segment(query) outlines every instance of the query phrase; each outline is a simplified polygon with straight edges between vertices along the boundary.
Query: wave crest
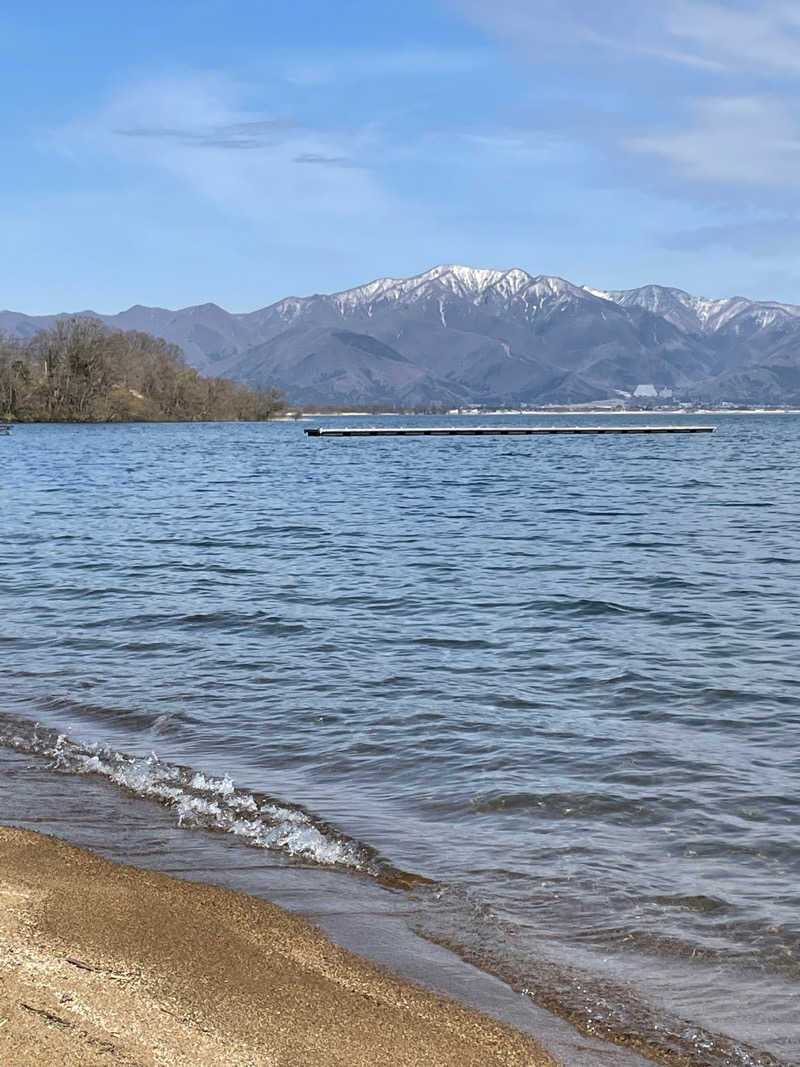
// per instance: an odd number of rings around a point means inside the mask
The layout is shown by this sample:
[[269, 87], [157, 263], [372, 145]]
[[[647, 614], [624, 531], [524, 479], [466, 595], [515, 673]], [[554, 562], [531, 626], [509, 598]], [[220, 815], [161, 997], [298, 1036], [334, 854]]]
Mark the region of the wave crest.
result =
[[361, 871], [384, 880], [392, 876], [392, 870], [373, 849], [348, 837], [300, 806], [287, 804], [272, 797], [238, 788], [229, 776], [213, 777], [196, 770], [160, 760], [154, 751], [145, 757], [127, 754], [98, 744], [82, 744], [55, 730], [5, 719], [0, 722], [0, 743], [12, 748], [51, 759], [54, 768], [63, 772], [101, 776], [135, 797], [155, 801], [175, 812], [179, 825], [231, 833], [251, 846], [283, 852], [294, 858]]

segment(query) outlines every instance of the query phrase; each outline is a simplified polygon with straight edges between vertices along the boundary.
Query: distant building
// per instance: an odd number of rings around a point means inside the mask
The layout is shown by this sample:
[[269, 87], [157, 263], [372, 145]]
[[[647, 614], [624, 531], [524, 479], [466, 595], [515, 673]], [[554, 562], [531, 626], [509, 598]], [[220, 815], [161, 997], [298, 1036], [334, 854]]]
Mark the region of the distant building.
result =
[[658, 391], [654, 384], [638, 384], [632, 395], [638, 398], [654, 398], [658, 396]]

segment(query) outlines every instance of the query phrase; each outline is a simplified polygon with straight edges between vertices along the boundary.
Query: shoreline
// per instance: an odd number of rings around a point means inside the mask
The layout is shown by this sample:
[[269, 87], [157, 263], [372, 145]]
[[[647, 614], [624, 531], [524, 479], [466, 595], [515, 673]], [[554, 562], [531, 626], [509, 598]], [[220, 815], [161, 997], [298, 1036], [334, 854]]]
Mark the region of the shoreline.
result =
[[[506, 416], [631, 416], [682, 416], [691, 417], [703, 415], [771, 415], [800, 414], [800, 408], [711, 408], [682, 409], [680, 408], [637, 409], [585, 408], [567, 409], [497, 409], [474, 411], [449, 411], [435, 416], [431, 413], [418, 413], [419, 416], [468, 418]], [[270, 421], [299, 421], [318, 418], [359, 417], [419, 417], [415, 414], [389, 411], [384, 412], [344, 411], [343, 412], [305, 413], [295, 417], [270, 419]]]
[[[299, 423], [315, 419], [353, 417], [364, 418], [393, 418], [440, 417], [429, 412], [407, 413], [393, 411], [371, 412], [354, 410], [350, 411], [318, 412], [280, 415], [258, 420], [215, 419], [189, 419], [75, 420], [29, 420], [10, 417], [0, 418], [0, 423], [11, 427], [40, 426], [130, 426], [171, 425], [260, 425], [268, 423]], [[711, 407], [688, 410], [680, 408], [627, 409], [590, 408], [569, 410], [565, 409], [496, 409], [481, 411], [447, 411], [441, 417], [464, 418], [515, 416], [533, 417], [548, 416], [555, 417], [596, 416], [670, 416], [695, 417], [709, 415], [800, 415], [800, 408], [715, 408]]]
[[495, 1020], [412, 983], [334, 944], [310, 922], [269, 902], [234, 891], [119, 864], [56, 838], [17, 828], [0, 827], [0, 1060], [20, 1066], [47, 1063], [91, 1065], [112, 1062], [123, 1064], [269, 1064], [278, 1067], [356, 1067], [382, 1064], [436, 1067], [557, 1067], [557, 1061], [528, 1037]]

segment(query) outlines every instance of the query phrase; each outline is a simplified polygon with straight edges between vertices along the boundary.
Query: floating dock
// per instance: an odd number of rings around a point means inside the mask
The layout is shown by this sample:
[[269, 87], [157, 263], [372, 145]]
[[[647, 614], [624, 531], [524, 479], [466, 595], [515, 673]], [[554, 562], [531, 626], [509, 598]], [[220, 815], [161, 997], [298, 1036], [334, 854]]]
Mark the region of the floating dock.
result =
[[656, 425], [652, 426], [630, 426], [530, 427], [505, 426], [489, 427], [470, 426], [466, 427], [378, 427], [361, 428], [337, 427], [313, 427], [304, 429], [307, 435], [317, 437], [376, 437], [399, 436], [455, 436], [478, 435], [586, 435], [609, 434], [678, 434], [713, 433], [717, 426], [701, 425]]

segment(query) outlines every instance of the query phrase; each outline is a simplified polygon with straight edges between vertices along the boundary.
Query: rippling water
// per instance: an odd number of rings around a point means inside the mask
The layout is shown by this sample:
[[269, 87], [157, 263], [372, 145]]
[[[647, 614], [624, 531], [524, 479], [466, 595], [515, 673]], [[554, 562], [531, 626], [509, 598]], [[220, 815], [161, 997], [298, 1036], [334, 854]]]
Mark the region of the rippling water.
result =
[[[716, 416], [717, 434], [667, 437], [307, 439], [296, 424], [18, 427], [1, 445], [3, 623], [0, 650], [4, 695], [0, 742], [51, 758], [54, 773], [90, 773], [172, 807], [184, 825], [228, 830], [247, 843], [350, 868], [408, 892], [409, 922], [588, 1030], [625, 1039], [666, 1062], [761, 1065], [800, 1061], [800, 808], [798, 801], [800, 514], [800, 416]], [[609, 422], [561, 417], [546, 422]]]

